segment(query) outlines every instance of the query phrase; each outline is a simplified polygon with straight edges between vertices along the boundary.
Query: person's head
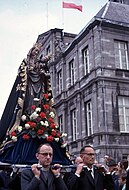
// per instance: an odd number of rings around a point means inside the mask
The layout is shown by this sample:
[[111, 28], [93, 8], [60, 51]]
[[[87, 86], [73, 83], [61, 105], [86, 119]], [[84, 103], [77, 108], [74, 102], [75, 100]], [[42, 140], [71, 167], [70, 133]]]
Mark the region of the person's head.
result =
[[45, 143], [47, 144], [44, 144], [40, 145], [38, 149], [37, 148], [36, 157], [38, 159], [39, 165], [40, 163], [43, 167], [47, 167], [50, 166], [51, 162], [52, 162], [53, 154], [53, 150], [51, 146], [52, 145]]
[[34, 45], [30, 50], [28, 54], [28, 56], [33, 57], [37, 57], [41, 49], [42, 45], [41, 43], [35, 43]]
[[78, 165], [78, 164], [83, 163], [83, 161], [81, 157], [79, 155], [78, 158], [77, 156], [74, 162], [74, 163]]
[[117, 171], [117, 167], [118, 163], [113, 159], [111, 159], [111, 161], [110, 159], [108, 163], [107, 161], [107, 164], [109, 172]]
[[107, 155], [104, 156], [104, 161], [107, 166], [107, 163], [113, 158], [111, 156]]
[[95, 152], [93, 147], [89, 145], [87, 145], [83, 147], [80, 151], [80, 156], [82, 159], [84, 164], [90, 168], [91, 168], [95, 161]]
[[117, 168], [118, 168], [119, 173], [121, 173], [125, 172], [128, 166], [128, 161], [126, 160], [120, 160], [122, 161], [118, 162]]
[[125, 184], [126, 183], [127, 175], [126, 173], [121, 173], [123, 174], [119, 175], [119, 177], [118, 181], [120, 186]]
[[128, 167], [128, 161], [126, 159], [122, 159], [124, 160], [120, 161], [121, 168], [124, 170], [126, 170]]

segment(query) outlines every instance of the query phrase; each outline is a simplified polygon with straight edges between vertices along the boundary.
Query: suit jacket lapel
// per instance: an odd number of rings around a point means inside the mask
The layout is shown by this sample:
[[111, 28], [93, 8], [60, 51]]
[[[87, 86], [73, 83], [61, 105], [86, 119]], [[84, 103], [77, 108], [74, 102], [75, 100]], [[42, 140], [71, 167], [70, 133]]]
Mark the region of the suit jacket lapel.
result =
[[98, 172], [95, 170], [94, 169], [94, 174], [95, 184], [97, 184], [98, 178]]
[[53, 184], [52, 186], [54, 178], [52, 173], [50, 171], [48, 174], [48, 179], [46, 180], [44, 176], [43, 171], [41, 171], [41, 180], [42, 180], [44, 184], [44, 188], [49, 189], [53, 189]]
[[94, 184], [94, 180], [90, 172], [86, 169], [85, 170], [86, 174], [89, 180], [92, 184], [93, 186]]
[[41, 178], [42, 180], [45, 184], [46, 186], [47, 182], [44, 176], [43, 171], [41, 171]]
[[51, 189], [49, 188], [53, 183], [54, 177], [52, 173], [50, 172], [49, 171], [48, 178], [48, 189]]

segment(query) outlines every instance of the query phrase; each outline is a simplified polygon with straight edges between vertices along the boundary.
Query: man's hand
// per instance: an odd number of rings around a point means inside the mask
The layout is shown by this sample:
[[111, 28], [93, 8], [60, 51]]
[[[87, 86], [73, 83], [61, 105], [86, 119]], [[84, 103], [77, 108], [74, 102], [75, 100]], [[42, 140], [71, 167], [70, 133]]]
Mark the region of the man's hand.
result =
[[40, 173], [41, 173], [39, 169], [38, 168], [38, 164], [34, 164], [31, 166], [32, 172], [33, 172], [35, 176], [39, 178], [40, 177]]
[[55, 177], [59, 177], [60, 175], [61, 165], [59, 164], [54, 164], [51, 168], [52, 171], [55, 176]]
[[81, 163], [77, 165], [76, 172], [75, 173], [79, 175], [80, 175], [80, 174], [83, 169], [84, 164], [82, 163]]

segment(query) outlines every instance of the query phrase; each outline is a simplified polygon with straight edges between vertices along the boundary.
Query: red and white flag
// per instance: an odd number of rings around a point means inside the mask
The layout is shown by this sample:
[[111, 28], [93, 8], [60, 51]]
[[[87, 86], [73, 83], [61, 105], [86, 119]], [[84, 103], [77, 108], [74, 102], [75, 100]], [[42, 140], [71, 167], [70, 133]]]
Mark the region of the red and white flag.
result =
[[64, 0], [62, 6], [64, 8], [69, 8], [76, 9], [82, 12], [82, 7], [81, 0]]

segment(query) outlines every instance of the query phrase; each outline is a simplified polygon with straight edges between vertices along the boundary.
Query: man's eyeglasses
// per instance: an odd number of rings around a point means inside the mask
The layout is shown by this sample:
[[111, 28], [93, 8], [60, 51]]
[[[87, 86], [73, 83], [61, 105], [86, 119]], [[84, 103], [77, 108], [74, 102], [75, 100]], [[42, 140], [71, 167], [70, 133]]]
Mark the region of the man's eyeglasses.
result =
[[51, 157], [54, 155], [51, 153], [44, 153], [40, 152], [37, 154], [40, 154], [46, 157], [49, 155]]
[[80, 154], [85, 154], [89, 156], [95, 156], [95, 153], [87, 153], [84, 152]]

